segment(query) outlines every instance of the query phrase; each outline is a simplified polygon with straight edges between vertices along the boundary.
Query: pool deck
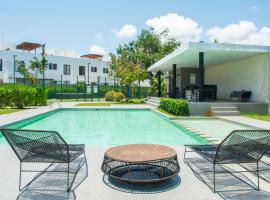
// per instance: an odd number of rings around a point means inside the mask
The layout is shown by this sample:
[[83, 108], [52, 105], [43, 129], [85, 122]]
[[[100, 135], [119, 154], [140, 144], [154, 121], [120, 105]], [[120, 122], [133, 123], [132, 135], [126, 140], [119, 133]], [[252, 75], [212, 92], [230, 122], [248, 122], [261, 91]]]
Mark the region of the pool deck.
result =
[[[260, 199], [270, 199], [270, 184], [264, 181], [261, 181], [261, 191], [256, 191], [255, 189], [240, 181], [232, 175], [228, 174], [217, 176], [218, 189], [223, 190], [220, 192], [214, 193], [203, 183], [198, 179], [187, 165], [182, 162], [183, 158], [184, 146], [179, 146], [173, 147], [177, 152], [181, 170], [179, 176], [170, 182], [160, 187], [156, 186], [148, 190], [136, 191], [131, 187], [122, 189], [122, 187], [112, 185], [104, 178], [100, 168], [102, 163], [104, 152], [109, 147], [94, 147], [88, 146], [86, 149], [86, 154], [88, 165], [88, 177], [75, 190], [68, 193], [66, 192], [52, 193], [50, 192], [46, 193], [46, 199], [57, 199], [56, 196], [60, 199], [76, 199], [72, 196], [74, 192], [78, 200], [150, 200], [154, 199], [159, 200], [173, 200], [177, 199], [194, 200], [201, 200], [236, 199], [253, 199], [254, 196], [261, 197]], [[3, 145], [0, 148], [0, 168], [1, 174], [0, 185], [1, 183], [0, 192], [1, 199], [10, 200], [16, 199], [20, 194], [18, 189], [19, 173], [19, 163], [15, 155], [12, 151], [10, 147]], [[42, 193], [33, 194], [35, 190], [27, 190], [21, 193], [21, 199], [32, 197], [34, 199], [39, 199], [42, 195]], [[194, 158], [196, 162], [202, 171], [213, 167], [201, 159], [195, 156]], [[204, 178], [208, 180], [210, 185], [212, 184], [211, 174], [203, 174]], [[237, 188], [243, 188], [248, 190], [246, 191], [226, 191], [224, 190], [234, 189]], [[254, 175], [250, 178], [253, 182], [257, 182]], [[63, 197], [69, 196], [69, 198], [59, 198], [59, 196]], [[37, 186], [41, 188], [42, 184]]]
[[[178, 199], [193, 200], [199, 200], [238, 199], [270, 199], [270, 183], [261, 179], [260, 184], [261, 190], [257, 191], [252, 187], [240, 181], [236, 177], [226, 173], [218, 175], [217, 182], [219, 192], [214, 193], [202, 182], [198, 179], [190, 168], [183, 162], [184, 146], [181, 145], [172, 147], [177, 151], [179, 163], [181, 168], [180, 174], [169, 183], [160, 187], [146, 188], [146, 190], [139, 191], [131, 187], [124, 188], [118, 185], [111, 184], [103, 175], [100, 168], [102, 163], [104, 152], [110, 147], [98, 147], [86, 145], [86, 154], [88, 165], [88, 177], [74, 191], [77, 199], [82, 200], [150, 200], [154, 199], [159, 200], [173, 200]], [[0, 169], [1, 173], [0, 184], [0, 198], [6, 200], [12, 200], [17, 198], [20, 194], [18, 189], [19, 173], [19, 162], [11, 148], [4, 144], [0, 146]], [[73, 108], [76, 103], [65, 103], [31, 109], [4, 115], [0, 115], [0, 126], [31, 117], [60, 108]], [[201, 176], [207, 181], [209, 185], [213, 184], [211, 173], [205, 171], [212, 170], [212, 166], [196, 155], [192, 155], [190, 161], [191, 165], [200, 172]], [[270, 123], [244, 117], [221, 117], [225, 119], [238, 122], [262, 128], [270, 129]], [[69, 193], [64, 192], [60, 193], [54, 193], [50, 192], [46, 194], [46, 199], [75, 199], [73, 191]], [[29, 196], [33, 199], [37, 199], [43, 194], [37, 192], [25, 190], [18, 199], [31, 199]], [[147, 109], [152, 108], [147, 105], [114, 105], [107, 108], [114, 108]], [[250, 173], [245, 175], [240, 174], [241, 178], [250, 180], [252, 184], [256, 184], [256, 177]], [[103, 107], [86, 107], [89, 108], [105, 108]], [[232, 166], [232, 169], [238, 169], [238, 167]], [[270, 179], [270, 174], [266, 177]], [[236, 192], [231, 190], [236, 188]], [[246, 189], [241, 191], [242, 187]], [[83, 107], [75, 107], [78, 108], [85, 108]]]

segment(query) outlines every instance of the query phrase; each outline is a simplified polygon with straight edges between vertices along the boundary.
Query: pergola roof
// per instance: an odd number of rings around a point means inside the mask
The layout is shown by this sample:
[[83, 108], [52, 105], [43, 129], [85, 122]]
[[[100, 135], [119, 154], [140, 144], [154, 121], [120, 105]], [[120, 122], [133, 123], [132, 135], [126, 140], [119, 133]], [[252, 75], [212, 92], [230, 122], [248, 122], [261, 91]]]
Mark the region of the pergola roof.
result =
[[83, 58], [96, 59], [102, 59], [103, 57], [103, 55], [95, 54], [86, 54], [79, 57]]
[[17, 49], [25, 50], [30, 51], [41, 47], [41, 44], [35, 43], [26, 42], [22, 42], [22, 43], [17, 45], [16, 48]]
[[199, 67], [199, 52], [204, 52], [204, 59], [205, 67], [224, 63], [236, 60], [244, 59], [244, 58], [261, 54], [270, 53], [270, 46], [242, 45], [238, 44], [218, 43], [210, 43], [194, 42], [190, 42], [185, 44], [182, 44], [180, 48], [171, 53], [154, 64], [148, 68], [148, 71], [156, 72], [160, 70], [164, 72], [172, 70], [172, 65], [177, 63], [177, 68], [188, 67]]

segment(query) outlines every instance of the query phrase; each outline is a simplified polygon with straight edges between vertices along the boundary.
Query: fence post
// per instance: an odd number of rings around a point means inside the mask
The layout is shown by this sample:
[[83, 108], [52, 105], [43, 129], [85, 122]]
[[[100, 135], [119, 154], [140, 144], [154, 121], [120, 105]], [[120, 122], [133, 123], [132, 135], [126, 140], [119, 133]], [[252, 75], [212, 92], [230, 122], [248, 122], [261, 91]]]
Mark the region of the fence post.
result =
[[93, 82], [91, 82], [91, 101], [93, 101], [94, 90], [93, 86]]
[[86, 76], [84, 76], [84, 101], [86, 101], [86, 95], [87, 91], [86, 80]]
[[77, 82], [76, 87], [76, 91], [77, 103], [78, 101], [78, 74], [77, 77]]
[[16, 55], [13, 55], [13, 66], [14, 80], [14, 85], [16, 82], [16, 77], [15, 79], [16, 71]]
[[60, 83], [61, 88], [60, 86], [61, 92], [61, 101], [62, 103], [62, 74], [61, 77], [61, 85]]
[[99, 86], [100, 88], [100, 77], [98, 75], [98, 84], [97, 88], [98, 92], [98, 101], [100, 101]]
[[139, 99], [141, 99], [141, 89], [140, 80], [139, 83]]
[[[44, 71], [42, 73], [42, 85], [44, 91], [45, 88], [45, 70], [47, 69], [43, 69]], [[45, 44], [42, 44], [42, 58], [46, 59], [45, 58]]]

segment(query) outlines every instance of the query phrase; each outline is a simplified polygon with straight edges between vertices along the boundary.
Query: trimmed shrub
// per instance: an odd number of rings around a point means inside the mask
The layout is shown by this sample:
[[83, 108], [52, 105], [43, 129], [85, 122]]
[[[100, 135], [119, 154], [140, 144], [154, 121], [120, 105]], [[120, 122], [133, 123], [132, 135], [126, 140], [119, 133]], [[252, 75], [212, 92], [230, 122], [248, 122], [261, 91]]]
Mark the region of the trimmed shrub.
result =
[[19, 108], [24, 108], [25, 106], [40, 105], [46, 105], [47, 101], [47, 92], [42, 89], [29, 86], [19, 85], [0, 85], [0, 107], [4, 107], [9, 106], [13, 107], [15, 106]]
[[121, 92], [115, 92], [114, 95], [114, 100], [118, 102], [121, 102], [125, 97], [125, 95]]
[[20, 108], [24, 108], [26, 106], [30, 105], [34, 105], [35, 103], [35, 97], [36, 93], [34, 88], [22, 87], [14, 87], [12, 91], [12, 96], [11, 101], [16, 107]]
[[0, 87], [0, 108], [3, 107], [11, 105], [11, 99], [12, 95], [11, 91], [13, 90], [6, 88]]
[[115, 92], [113, 91], [108, 91], [107, 93], [106, 91], [105, 97], [105, 101], [114, 101], [114, 96]]
[[47, 100], [48, 94], [47, 90], [37, 87], [39, 88], [36, 88], [35, 104], [36, 105], [47, 105]]
[[160, 108], [169, 113], [178, 116], [188, 116], [189, 114], [189, 109], [188, 102], [185, 100], [175, 99], [165, 98], [161, 98], [160, 103], [159, 109]]

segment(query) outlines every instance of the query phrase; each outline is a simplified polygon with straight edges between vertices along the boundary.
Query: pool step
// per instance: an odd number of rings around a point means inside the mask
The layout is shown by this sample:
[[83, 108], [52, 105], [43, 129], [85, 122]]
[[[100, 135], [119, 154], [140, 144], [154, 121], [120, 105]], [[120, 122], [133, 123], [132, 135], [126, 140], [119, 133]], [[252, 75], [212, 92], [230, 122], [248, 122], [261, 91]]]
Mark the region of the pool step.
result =
[[146, 102], [147, 104], [154, 107], [158, 107], [160, 104], [160, 98], [158, 97], [148, 97], [147, 101]]
[[219, 106], [215, 104], [210, 106], [210, 112], [212, 116], [238, 116], [240, 115], [240, 111], [239, 111], [237, 106], [228, 105], [224, 104]]
[[185, 129], [192, 132], [201, 137], [205, 139], [211, 143], [219, 143], [219, 141], [214, 139], [208, 135], [208, 134], [194, 128], [190, 126], [183, 123], [177, 119], [173, 119], [175, 120], [171, 120], [173, 121], [177, 124], [179, 125]]

